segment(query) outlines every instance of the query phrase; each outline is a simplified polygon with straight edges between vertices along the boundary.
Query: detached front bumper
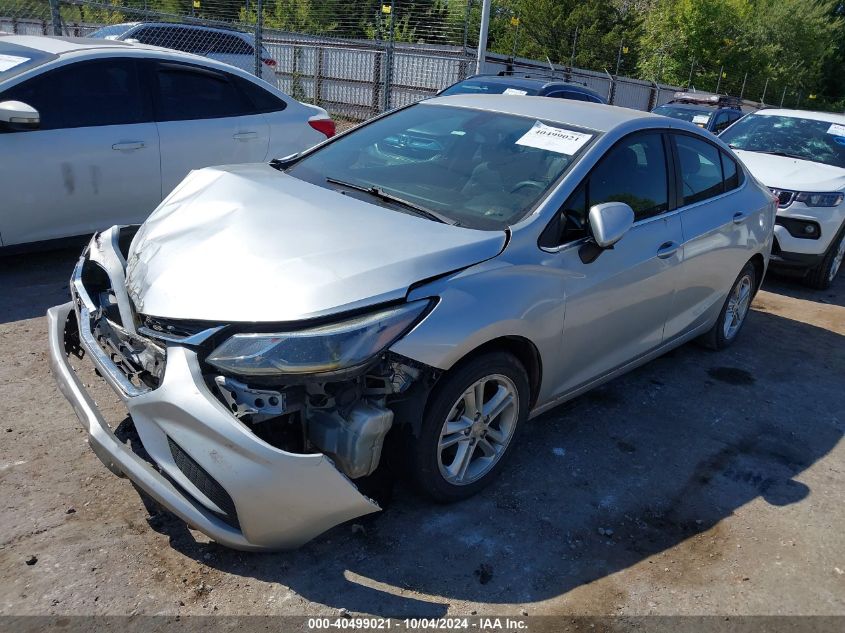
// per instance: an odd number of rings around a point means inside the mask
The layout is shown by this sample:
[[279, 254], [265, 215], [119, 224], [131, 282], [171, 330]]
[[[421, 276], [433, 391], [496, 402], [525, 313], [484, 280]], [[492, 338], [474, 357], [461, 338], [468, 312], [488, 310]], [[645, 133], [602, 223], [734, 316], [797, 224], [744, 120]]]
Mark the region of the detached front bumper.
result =
[[[192, 526], [223, 545], [243, 550], [284, 549], [297, 547], [339, 523], [380, 509], [374, 502], [362, 495], [325, 455], [289, 453], [265, 443], [239, 422], [207, 388], [194, 350], [190, 346], [167, 342], [167, 363], [160, 385], [153, 389], [135, 389], [92, 337], [89, 318], [95, 307], [80, 284], [81, 275], [73, 275], [74, 301], [47, 310], [51, 365], [62, 394], [68, 399], [87, 432], [90, 446], [107, 467], [115, 473], [125, 475], [158, 502]], [[73, 313], [80, 328], [80, 345], [109, 385], [124, 400], [145, 449], [154, 464], [141, 458], [115, 436], [69, 362], [65, 339], [65, 327], [74, 326]], [[104, 266], [112, 282], [122, 283], [122, 267]], [[123, 260], [114, 253], [105, 252], [101, 258], [104, 265]], [[101, 239], [97, 247], [105, 251], [116, 246], [116, 239]], [[121, 305], [121, 310], [132, 310], [130, 305]]]

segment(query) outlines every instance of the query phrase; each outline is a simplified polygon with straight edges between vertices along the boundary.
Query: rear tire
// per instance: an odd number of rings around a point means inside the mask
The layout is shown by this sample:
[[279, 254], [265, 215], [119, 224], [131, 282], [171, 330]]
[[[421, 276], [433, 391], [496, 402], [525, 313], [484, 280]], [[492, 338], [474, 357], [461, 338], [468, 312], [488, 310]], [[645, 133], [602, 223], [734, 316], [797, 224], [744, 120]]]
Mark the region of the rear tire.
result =
[[804, 279], [804, 283], [811, 288], [818, 290], [825, 290], [829, 288], [835, 279], [840, 269], [845, 257], [845, 225], [833, 241], [821, 262], [815, 267], [809, 270]]
[[717, 320], [712, 329], [702, 336], [700, 340], [703, 345], [714, 350], [722, 350], [734, 343], [744, 325], [757, 287], [756, 270], [752, 263], [748, 262], [738, 276], [727, 297]]
[[526, 370], [513, 355], [502, 352], [493, 352], [476, 357], [461, 365], [442, 378], [427, 404], [420, 432], [411, 449], [413, 478], [422, 492], [439, 502], [452, 502], [470, 497], [491, 483], [501, 470], [510, 454], [519, 430], [528, 417], [530, 389]]

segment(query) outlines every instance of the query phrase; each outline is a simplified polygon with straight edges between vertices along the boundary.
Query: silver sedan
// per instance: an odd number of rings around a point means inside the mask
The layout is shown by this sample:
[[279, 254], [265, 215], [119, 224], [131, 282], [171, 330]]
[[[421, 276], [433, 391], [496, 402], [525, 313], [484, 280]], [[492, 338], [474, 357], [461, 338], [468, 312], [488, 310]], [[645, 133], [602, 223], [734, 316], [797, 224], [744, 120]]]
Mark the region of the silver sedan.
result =
[[[191, 173], [140, 226], [118, 226], [94, 236], [72, 275], [72, 301], [49, 310], [51, 359], [59, 384], [88, 431], [92, 448], [111, 470], [123, 474], [185, 521], [227, 546], [244, 549], [294, 548], [339, 522], [380, 510], [374, 489], [405, 471], [425, 494], [438, 501], [460, 501], [490, 484], [517, 446], [518, 434], [530, 418], [695, 338], [718, 350], [736, 341], [768, 265], [776, 207], [774, 200], [722, 142], [686, 122], [610, 106], [513, 96], [452, 96], [432, 99], [383, 116], [299, 155], [263, 164], [208, 168]], [[113, 434], [71, 363], [73, 356], [86, 356], [125, 403], [147, 454], [142, 459]]]

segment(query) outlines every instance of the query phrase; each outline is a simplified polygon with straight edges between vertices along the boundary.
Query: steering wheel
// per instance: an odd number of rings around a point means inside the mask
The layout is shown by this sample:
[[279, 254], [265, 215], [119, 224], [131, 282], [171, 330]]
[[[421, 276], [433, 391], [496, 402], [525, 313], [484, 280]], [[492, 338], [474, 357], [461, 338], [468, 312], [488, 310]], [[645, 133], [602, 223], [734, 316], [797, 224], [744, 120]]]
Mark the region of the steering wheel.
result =
[[511, 189], [508, 193], [516, 193], [520, 189], [527, 187], [533, 187], [537, 189], [542, 192], [545, 188], [545, 185], [536, 181], [530, 180], [524, 180], [517, 183]]

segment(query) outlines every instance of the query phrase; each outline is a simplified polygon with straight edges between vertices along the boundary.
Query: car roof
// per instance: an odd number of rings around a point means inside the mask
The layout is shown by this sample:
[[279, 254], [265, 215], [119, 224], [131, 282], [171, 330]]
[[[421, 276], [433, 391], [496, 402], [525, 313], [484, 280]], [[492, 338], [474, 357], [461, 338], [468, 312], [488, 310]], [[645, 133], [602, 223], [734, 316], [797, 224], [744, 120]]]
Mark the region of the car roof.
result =
[[215, 32], [238, 35], [252, 36], [251, 34], [239, 30], [233, 27], [229, 27], [220, 25], [216, 26], [209, 26], [196, 24], [172, 22], [134, 22], [121, 24], [115, 26], [125, 26], [133, 28], [143, 26], [166, 27], [195, 30]]
[[79, 57], [91, 58], [98, 55], [113, 56], [115, 52], [135, 54], [148, 52], [160, 57], [166, 57], [173, 61], [181, 61], [196, 64], [247, 77], [253, 80], [260, 80], [250, 73], [238, 67], [207, 57], [172, 49], [133, 42], [127, 42], [116, 40], [104, 40], [89, 38], [74, 38], [46, 36], [0, 35], [0, 41], [55, 55], [54, 62], [56, 58]]
[[[716, 104], [710, 104], [700, 103], [702, 104], [678, 103], [670, 101], [656, 107], [670, 106], [674, 108], [692, 110], [714, 110], [724, 107]], [[737, 109], [735, 108], [725, 108], [728, 109]]]
[[546, 77], [536, 77], [528, 75], [514, 75], [510, 74], [496, 75], [480, 74], [469, 77], [462, 81], [477, 79], [482, 79], [491, 83], [497, 83], [515, 87], [540, 88], [551, 86], [574, 89], [593, 94], [595, 92], [582, 84]]
[[0, 35], [4, 42], [58, 55], [81, 50], [91, 50], [107, 48], [122, 48], [134, 46], [130, 43], [113, 40], [104, 40], [88, 38], [44, 36], [22, 35]]
[[766, 116], [781, 116], [808, 119], [834, 123], [845, 124], [845, 115], [831, 112], [823, 112], [804, 110], [785, 109], [773, 108], [766, 108], [756, 112], [757, 115]]
[[567, 124], [603, 132], [608, 131], [624, 123], [639, 119], [651, 119], [666, 120], [666, 117], [632, 109], [595, 103], [550, 98], [538, 96], [488, 95], [460, 95], [440, 96], [420, 102], [420, 105], [444, 105], [485, 110]]

